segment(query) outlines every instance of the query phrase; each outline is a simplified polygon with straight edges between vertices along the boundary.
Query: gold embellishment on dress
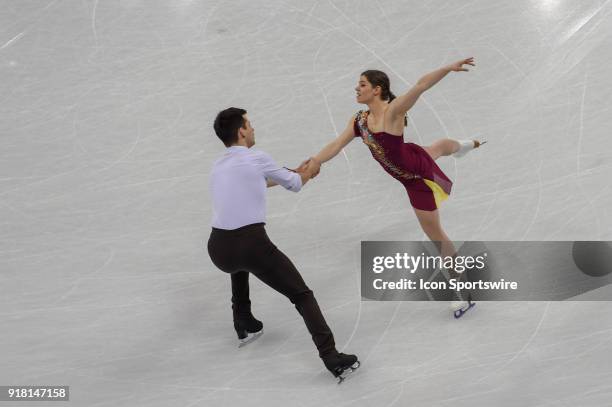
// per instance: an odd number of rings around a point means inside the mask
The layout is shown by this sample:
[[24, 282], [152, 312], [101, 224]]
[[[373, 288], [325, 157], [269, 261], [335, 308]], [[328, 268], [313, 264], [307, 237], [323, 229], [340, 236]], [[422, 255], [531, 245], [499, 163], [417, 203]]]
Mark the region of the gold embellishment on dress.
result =
[[363, 143], [367, 145], [376, 159], [382, 164], [383, 164], [400, 178], [407, 179], [413, 179], [422, 178], [419, 176], [399, 168], [387, 159], [385, 153], [384, 148], [377, 143], [367, 127], [367, 118], [368, 112], [359, 111], [356, 118]]

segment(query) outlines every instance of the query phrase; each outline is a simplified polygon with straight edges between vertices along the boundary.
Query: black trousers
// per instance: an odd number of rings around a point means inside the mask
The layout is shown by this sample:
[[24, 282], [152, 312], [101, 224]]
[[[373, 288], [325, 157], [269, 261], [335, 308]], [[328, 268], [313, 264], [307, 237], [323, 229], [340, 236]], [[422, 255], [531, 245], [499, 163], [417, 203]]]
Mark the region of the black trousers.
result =
[[322, 314], [313, 293], [305, 283], [302, 277], [289, 258], [276, 247], [270, 240], [265, 230], [263, 223], [258, 223], [231, 230], [225, 230], [213, 228], [208, 243], [208, 252], [214, 264], [224, 272], [231, 273], [232, 289], [232, 301], [235, 317], [241, 313], [250, 312], [250, 304], [248, 280], [249, 271], [266, 284], [289, 299], [303, 318], [307, 328], [319, 352], [319, 356], [323, 358], [336, 352], [333, 335]]

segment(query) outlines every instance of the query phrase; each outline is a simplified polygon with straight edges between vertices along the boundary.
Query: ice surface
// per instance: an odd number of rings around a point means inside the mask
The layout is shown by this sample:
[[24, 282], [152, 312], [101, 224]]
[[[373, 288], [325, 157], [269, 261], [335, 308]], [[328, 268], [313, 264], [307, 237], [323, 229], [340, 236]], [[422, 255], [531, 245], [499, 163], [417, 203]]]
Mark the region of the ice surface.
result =
[[294, 166], [332, 140], [358, 108], [353, 91], [360, 72], [370, 68], [386, 70], [398, 95], [427, 72], [461, 57], [475, 56], [477, 65], [471, 72], [451, 74], [425, 95], [411, 111], [404, 139], [425, 145], [440, 137], [488, 139], [489, 144], [460, 160], [441, 158], [438, 162], [455, 183], [453, 193], [441, 210], [443, 226], [454, 240], [612, 240], [612, 111], [612, 4], [608, 1], [528, 0], [511, 1], [187, 1], [44, 1], [4, 0], [0, 9], [0, 143], [0, 384], [70, 385], [72, 405], [85, 406], [575, 406], [608, 406], [612, 395], [612, 302], [482, 303], [459, 322], [452, 319], [446, 303], [361, 303], [359, 292], [359, 243], [363, 240], [416, 240], [424, 238], [401, 185], [384, 173], [358, 139], [322, 169], [320, 176], [296, 195], [276, 187], [269, 191], [267, 230], [274, 242], [293, 260], [314, 292], [342, 350], [360, 355], [363, 367], [339, 388], [320, 362], [300, 317], [286, 299], [251, 278], [254, 314], [265, 323], [265, 335], [250, 347], [237, 350], [229, 305], [229, 278], [212, 265], [205, 250], [211, 212], [207, 178], [212, 162], [224, 150], [211, 128], [216, 112], [228, 106], [246, 107], [256, 130], [257, 145], [284, 165]]

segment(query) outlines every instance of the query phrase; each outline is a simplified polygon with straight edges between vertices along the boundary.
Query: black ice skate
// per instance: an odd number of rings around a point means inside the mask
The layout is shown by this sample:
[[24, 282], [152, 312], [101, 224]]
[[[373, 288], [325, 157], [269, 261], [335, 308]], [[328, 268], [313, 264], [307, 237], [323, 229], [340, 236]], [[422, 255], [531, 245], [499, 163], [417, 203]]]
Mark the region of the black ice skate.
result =
[[234, 320], [234, 327], [236, 331], [239, 341], [239, 348], [243, 347], [253, 342], [263, 334], [263, 323], [260, 321], [254, 318], [252, 314], [242, 317]]
[[338, 380], [338, 384], [340, 384], [352, 373], [360, 367], [360, 363], [356, 355], [349, 355], [342, 353], [337, 353], [329, 357], [324, 358], [323, 360], [326, 367]]

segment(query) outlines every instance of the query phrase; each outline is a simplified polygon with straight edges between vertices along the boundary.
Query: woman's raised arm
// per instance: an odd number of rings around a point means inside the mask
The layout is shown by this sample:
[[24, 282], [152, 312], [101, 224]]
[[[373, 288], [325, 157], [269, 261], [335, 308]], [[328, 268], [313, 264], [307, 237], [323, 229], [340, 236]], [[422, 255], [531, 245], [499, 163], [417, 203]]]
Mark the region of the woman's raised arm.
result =
[[387, 113], [396, 118], [403, 117], [406, 113], [416, 102], [422, 93], [426, 91], [436, 84], [450, 72], [468, 71], [468, 69], [462, 67], [465, 65], [475, 66], [474, 59], [472, 56], [471, 58], [463, 59], [454, 63], [436, 70], [427, 74], [420, 78], [416, 84], [404, 94], [393, 99], [390, 103]]

